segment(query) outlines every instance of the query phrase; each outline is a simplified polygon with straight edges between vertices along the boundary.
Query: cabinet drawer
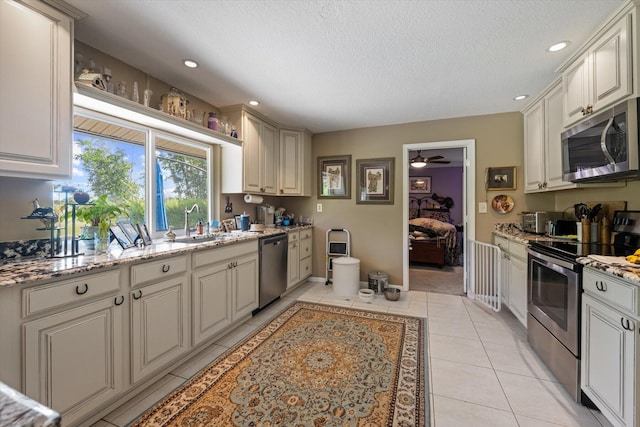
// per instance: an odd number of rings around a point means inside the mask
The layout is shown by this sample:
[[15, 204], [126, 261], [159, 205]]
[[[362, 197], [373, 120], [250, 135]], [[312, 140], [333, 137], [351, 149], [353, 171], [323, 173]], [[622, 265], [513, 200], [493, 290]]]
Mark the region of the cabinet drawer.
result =
[[509, 252], [511, 256], [514, 256], [519, 258], [523, 260], [527, 260], [527, 246], [524, 244], [516, 242], [510, 241], [509, 244]]
[[300, 240], [309, 239], [312, 237], [312, 230], [310, 229], [304, 229], [306, 230], [302, 230], [298, 233], [300, 233]]
[[590, 270], [591, 269], [584, 269], [583, 286], [585, 292], [600, 300], [611, 304], [629, 313], [637, 315], [640, 314], [638, 308], [638, 286], [626, 282], [610, 275]]
[[187, 268], [187, 260], [186, 256], [179, 256], [135, 265], [131, 267], [131, 286], [134, 287], [143, 283], [165, 279], [172, 276], [185, 272]]
[[298, 231], [294, 231], [296, 232], [289, 232], [288, 235], [288, 241], [291, 242], [298, 241], [300, 237], [300, 232]]
[[300, 261], [300, 279], [304, 279], [310, 276], [312, 272], [312, 257], [308, 257]]
[[501, 236], [494, 235], [494, 245], [499, 247], [503, 252], [509, 253], [509, 240]]
[[300, 246], [300, 250], [299, 257], [301, 260], [311, 256], [312, 252], [312, 243], [311, 239], [305, 239], [300, 241], [299, 246]]
[[98, 296], [118, 291], [120, 287], [120, 282], [119, 278], [120, 270], [113, 270], [105, 273], [89, 275], [74, 279], [52, 283], [47, 285], [30, 288], [23, 291], [23, 315], [26, 316], [63, 305], [75, 302], [82, 301]]
[[228, 259], [235, 258], [258, 251], [258, 240], [256, 240], [244, 243], [235, 244], [194, 252], [192, 255], [192, 267], [195, 269], [200, 267], [217, 263]]

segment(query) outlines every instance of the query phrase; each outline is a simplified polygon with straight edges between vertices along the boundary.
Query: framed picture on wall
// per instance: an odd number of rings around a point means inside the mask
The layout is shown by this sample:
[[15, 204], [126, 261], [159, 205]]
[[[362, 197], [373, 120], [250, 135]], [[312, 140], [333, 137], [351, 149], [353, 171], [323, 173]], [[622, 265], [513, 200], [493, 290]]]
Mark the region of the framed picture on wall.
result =
[[356, 165], [358, 173], [358, 185], [357, 183], [358, 194], [356, 204], [393, 204], [394, 200], [393, 189], [394, 166], [395, 158], [381, 158], [379, 159], [365, 159], [357, 160]]
[[516, 166], [512, 167], [491, 167], [487, 169], [485, 180], [487, 190], [516, 190]]
[[351, 195], [350, 191], [351, 183], [350, 179], [351, 155], [333, 156], [318, 157], [318, 197], [329, 199], [350, 199]]
[[432, 192], [431, 187], [431, 179], [430, 175], [425, 177], [409, 177], [409, 186], [410, 184], [409, 192], [412, 193], [430, 194]]

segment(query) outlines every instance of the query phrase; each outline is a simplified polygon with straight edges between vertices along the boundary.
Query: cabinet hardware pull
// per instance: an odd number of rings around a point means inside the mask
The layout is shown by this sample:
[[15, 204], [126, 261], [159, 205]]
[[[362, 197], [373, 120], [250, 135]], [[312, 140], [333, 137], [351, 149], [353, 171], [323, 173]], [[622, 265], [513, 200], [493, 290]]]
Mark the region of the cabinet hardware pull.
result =
[[76, 285], [76, 289], [75, 290], [77, 295], [82, 295], [86, 293], [87, 293], [88, 289], [88, 285], [89, 284], [85, 283], [83, 285], [83, 289], [81, 292], [79, 285]]
[[237, 262], [233, 262], [233, 266], [234, 268], [237, 267], [238, 263]]
[[[125, 299], [123, 295], [121, 295], [114, 298], [114, 304], [117, 306], [119, 306], [123, 304]], [[118, 299], [121, 298], [120, 300]], [[119, 301], [121, 302], [118, 302]]]
[[138, 296], [137, 297], [135, 291], [133, 295], [134, 300], [139, 300], [142, 296], [142, 291], [140, 290], [136, 291], [138, 292]]
[[228, 269], [231, 269], [233, 267], [233, 263], [229, 263], [228, 265]]
[[631, 323], [629, 319], [621, 318], [621, 326], [626, 330], [631, 331], [634, 329], [631, 327]]
[[162, 272], [165, 273], [167, 273], [170, 269], [170, 265], [166, 264], [163, 264], [162, 268]]

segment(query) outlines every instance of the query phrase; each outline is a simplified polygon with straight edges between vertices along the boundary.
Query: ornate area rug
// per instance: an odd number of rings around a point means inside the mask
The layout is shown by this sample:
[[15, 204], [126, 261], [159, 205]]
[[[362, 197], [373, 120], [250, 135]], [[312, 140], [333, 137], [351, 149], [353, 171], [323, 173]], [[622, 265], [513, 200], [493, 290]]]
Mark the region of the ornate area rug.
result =
[[392, 426], [426, 426], [428, 415], [425, 364], [425, 319], [315, 304], [296, 302], [267, 324], [189, 380], [133, 422], [131, 426], [365, 426], [369, 427]]

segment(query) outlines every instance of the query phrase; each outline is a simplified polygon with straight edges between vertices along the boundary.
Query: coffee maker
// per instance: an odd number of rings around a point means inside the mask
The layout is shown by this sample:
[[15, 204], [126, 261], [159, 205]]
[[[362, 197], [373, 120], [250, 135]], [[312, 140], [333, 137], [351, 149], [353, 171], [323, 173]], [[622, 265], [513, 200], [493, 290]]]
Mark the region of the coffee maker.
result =
[[275, 210], [274, 206], [266, 205], [257, 205], [256, 208], [256, 216], [258, 224], [263, 224], [267, 227], [273, 227], [275, 218]]

